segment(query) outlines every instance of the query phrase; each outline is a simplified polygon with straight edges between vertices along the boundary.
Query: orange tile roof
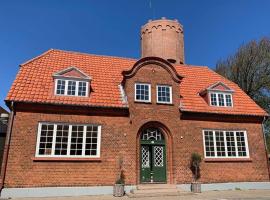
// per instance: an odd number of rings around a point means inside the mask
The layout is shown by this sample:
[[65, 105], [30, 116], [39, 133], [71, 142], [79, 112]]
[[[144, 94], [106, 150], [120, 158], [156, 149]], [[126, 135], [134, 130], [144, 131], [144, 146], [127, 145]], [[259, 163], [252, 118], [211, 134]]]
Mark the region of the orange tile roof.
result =
[[[123, 78], [122, 71], [130, 69], [137, 60], [133, 59], [107, 56], [103, 56], [51, 49], [39, 56], [21, 65], [20, 69], [5, 101], [31, 102], [36, 103], [63, 104], [88, 106], [117, 107], [122, 108], [127, 106], [122, 100], [121, 94], [119, 86]], [[180, 95], [182, 96], [180, 109], [183, 111], [219, 113], [228, 114], [259, 115], [262, 116], [268, 114], [254, 102], [235, 84], [222, 77], [206, 67], [191, 66], [185, 65], [175, 67], [178, 73], [184, 77], [180, 85]], [[91, 85], [93, 91], [89, 97], [54, 96], [54, 81], [52, 75], [73, 65], [92, 78]], [[233, 108], [210, 107], [198, 93], [217, 81], [221, 81], [235, 91], [234, 96], [234, 104]]]

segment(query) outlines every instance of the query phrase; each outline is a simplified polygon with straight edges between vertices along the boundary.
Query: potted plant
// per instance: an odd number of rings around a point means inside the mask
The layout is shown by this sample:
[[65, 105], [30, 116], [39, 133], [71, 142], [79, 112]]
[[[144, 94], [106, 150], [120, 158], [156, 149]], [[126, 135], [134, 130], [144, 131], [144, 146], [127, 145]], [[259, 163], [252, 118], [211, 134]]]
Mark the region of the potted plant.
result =
[[190, 168], [193, 174], [193, 182], [191, 184], [191, 191], [195, 193], [200, 193], [201, 191], [201, 183], [197, 181], [200, 177], [200, 164], [202, 160], [202, 158], [200, 154], [196, 153], [192, 153], [191, 158]]
[[113, 196], [117, 197], [121, 197], [124, 196], [124, 187], [125, 181], [124, 172], [122, 168], [123, 164], [123, 161], [121, 157], [119, 160], [119, 171], [120, 171], [117, 178], [113, 188]]

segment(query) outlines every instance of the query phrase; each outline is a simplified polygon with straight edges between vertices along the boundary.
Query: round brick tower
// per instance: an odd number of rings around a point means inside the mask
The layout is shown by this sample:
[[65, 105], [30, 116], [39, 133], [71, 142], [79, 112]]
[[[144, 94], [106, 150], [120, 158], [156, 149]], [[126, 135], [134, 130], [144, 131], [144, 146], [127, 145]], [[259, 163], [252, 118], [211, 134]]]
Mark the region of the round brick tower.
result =
[[176, 20], [169, 20], [163, 17], [162, 19], [153, 21], [151, 20], [141, 28], [141, 56], [144, 57], [153, 56], [160, 57], [167, 60], [172, 63], [180, 64], [184, 64], [184, 47], [183, 30], [183, 26]]

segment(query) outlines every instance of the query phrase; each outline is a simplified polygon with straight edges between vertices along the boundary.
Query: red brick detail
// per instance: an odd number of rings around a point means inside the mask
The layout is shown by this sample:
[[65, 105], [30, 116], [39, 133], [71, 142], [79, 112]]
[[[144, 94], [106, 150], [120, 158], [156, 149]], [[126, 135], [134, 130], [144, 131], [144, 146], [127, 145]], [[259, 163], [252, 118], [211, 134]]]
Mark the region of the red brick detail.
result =
[[[262, 119], [257, 117], [245, 117], [229, 115], [215, 115], [195, 113], [181, 113], [179, 109], [181, 85], [174, 81], [169, 73], [163, 68], [154, 64], [150, 64], [139, 69], [133, 77], [126, 80], [125, 87], [129, 106], [128, 115], [119, 109], [110, 109], [107, 113], [105, 108], [100, 110], [89, 107], [81, 107], [56, 106], [33, 104], [27, 106], [15, 107], [16, 111], [12, 133], [4, 187], [25, 187], [80, 186], [107, 185], [113, 185], [118, 174], [118, 159], [122, 157], [124, 162], [123, 167], [127, 185], [139, 183], [139, 147], [138, 138], [142, 128], [149, 124], [161, 127], [165, 134], [167, 147], [167, 183], [190, 183], [192, 179], [192, 174], [189, 168], [191, 153], [197, 152], [204, 156], [202, 129], [246, 130], [249, 144], [249, 152], [251, 161], [202, 162], [201, 169], [201, 183], [229, 182], [254, 181], [269, 181], [269, 176], [261, 123]], [[62, 161], [46, 161], [38, 162], [31, 159], [35, 156], [38, 123], [43, 121], [91, 124], [101, 124], [102, 128], [101, 139], [101, 161], [78, 162]], [[151, 82], [152, 94], [152, 102], [148, 104], [134, 102], [134, 82]], [[156, 103], [156, 84], [167, 84], [172, 86], [173, 105], [161, 105]], [[194, 87], [203, 86], [194, 82]]]

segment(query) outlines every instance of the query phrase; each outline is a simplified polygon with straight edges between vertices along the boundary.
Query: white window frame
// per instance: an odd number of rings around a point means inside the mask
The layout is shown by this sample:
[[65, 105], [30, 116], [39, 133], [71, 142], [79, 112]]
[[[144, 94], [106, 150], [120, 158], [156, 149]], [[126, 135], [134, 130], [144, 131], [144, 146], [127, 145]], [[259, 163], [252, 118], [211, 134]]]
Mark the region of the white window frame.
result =
[[[233, 97], [231, 93], [221, 92], [209, 92], [209, 96], [208, 97], [210, 105], [210, 106], [219, 107], [233, 107]], [[219, 101], [218, 94], [222, 94], [223, 96], [224, 102], [224, 106], [220, 105]], [[214, 94], [216, 97], [217, 105], [212, 105], [211, 94]], [[228, 106], [226, 100], [226, 95], [230, 95], [231, 99], [231, 106]]]
[[[55, 79], [55, 87], [54, 94], [58, 96], [70, 96], [75, 97], [73, 96], [80, 97], [88, 97], [89, 93], [89, 82], [85, 80], [78, 80], [72, 79], [62, 78], [59, 78]], [[66, 81], [65, 82], [65, 89], [64, 94], [57, 94], [57, 86], [58, 80]], [[75, 89], [75, 95], [68, 95], [68, 81], [74, 81], [76, 82]], [[86, 95], [84, 96], [80, 96], [78, 95], [79, 87], [79, 82], [85, 82], [86, 84]]]
[[[229, 158], [236, 159], [250, 158], [249, 152], [249, 148], [247, 135], [247, 131], [245, 130], [222, 130], [204, 129], [202, 132], [203, 139], [204, 153], [204, 157], [207, 158], [212, 159], [212, 158], [216, 159], [222, 158], [226, 158], [231, 159]], [[214, 152], [215, 156], [206, 156], [206, 152], [205, 137], [205, 133], [206, 131], [210, 131], [213, 132]], [[225, 156], [217, 156], [216, 138], [215, 131], [223, 132], [225, 148]], [[246, 156], [239, 156], [238, 153], [238, 148], [236, 136], [236, 132], [243, 132], [244, 134], [246, 149]], [[233, 132], [234, 134], [235, 150], [236, 156], [228, 156], [227, 145], [226, 132]]]
[[[137, 102], [143, 102], [150, 103], [151, 101], [151, 84], [147, 83], [135, 83], [134, 86], [134, 101]], [[136, 91], [137, 93], [136, 86], [139, 85], [147, 85], [149, 89], [149, 99], [147, 100], [141, 100], [136, 98], [137, 94]]]
[[[43, 122], [39, 122], [38, 127], [37, 139], [36, 144], [36, 148], [35, 157], [57, 158], [100, 158], [101, 142], [101, 125], [91, 124], [74, 124], [61, 123]], [[40, 139], [42, 124], [54, 125], [53, 135], [53, 138], [51, 155], [39, 155]], [[68, 155], [54, 155], [55, 153], [56, 133], [57, 129], [57, 125], [65, 125], [69, 126], [68, 135], [67, 154]], [[84, 129], [83, 136], [82, 151], [82, 155], [70, 155], [71, 139], [72, 127], [73, 125], [76, 126], [84, 126], [83, 131]], [[97, 132], [97, 154], [95, 155], [85, 155], [85, 151], [84, 153], [85, 147], [85, 143], [86, 137], [85, 139], [86, 131], [86, 127], [89, 126], [97, 126], [98, 131]]]
[[[156, 87], [156, 99], [157, 103], [166, 104], [172, 104], [172, 86], [168, 85], [166, 85], [158, 84]], [[158, 88], [161, 87], [168, 87], [169, 88], [170, 96], [170, 102], [163, 101], [159, 101], [158, 98]]]

